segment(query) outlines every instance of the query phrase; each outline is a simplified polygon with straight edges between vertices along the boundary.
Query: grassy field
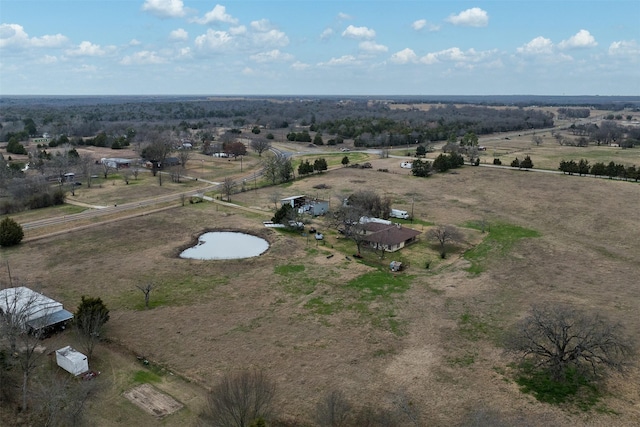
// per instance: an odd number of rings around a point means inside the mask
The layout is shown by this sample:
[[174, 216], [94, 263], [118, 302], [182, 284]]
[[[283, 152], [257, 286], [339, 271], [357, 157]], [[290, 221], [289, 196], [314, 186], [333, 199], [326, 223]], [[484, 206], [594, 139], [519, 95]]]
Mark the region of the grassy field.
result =
[[[628, 182], [470, 167], [426, 179], [412, 177], [397, 158], [380, 159], [365, 153], [329, 153], [327, 147], [304, 154], [310, 161], [322, 155], [336, 169], [277, 187], [253, 187], [232, 197], [233, 203], [253, 209], [252, 213], [217, 203], [186, 204], [153, 214], [115, 221], [1, 250], [4, 263], [10, 265], [12, 275], [62, 301], [68, 309], [74, 309], [82, 295], [100, 296], [111, 310], [106, 343], [98, 346], [91, 368], [100, 370], [101, 393], [88, 409], [93, 426], [151, 425], [192, 426], [204, 401], [204, 393], [224, 372], [250, 366], [260, 367], [278, 382], [277, 406], [283, 416], [310, 423], [316, 403], [328, 390], [341, 389], [355, 404], [392, 405], [390, 394], [406, 392], [420, 410], [423, 425], [468, 425], [470, 415], [482, 410], [494, 411], [510, 424], [525, 418], [531, 425], [637, 425], [640, 421], [640, 373], [637, 367], [623, 376], [610, 377], [599, 411], [584, 412], [542, 404], [520, 392], [509, 367], [513, 359], [501, 351], [502, 333], [524, 315], [532, 303], [567, 302], [623, 322], [631, 336], [640, 336], [639, 304], [640, 298], [640, 229], [637, 215], [640, 185]], [[421, 233], [417, 243], [384, 258], [366, 250], [362, 260], [354, 259], [355, 244], [343, 238], [320, 217], [307, 221], [325, 235], [324, 241], [261, 226], [274, 212], [273, 196], [312, 195], [336, 205], [356, 189], [371, 189], [392, 199], [394, 208], [414, 212], [415, 220], [402, 223], [424, 233], [434, 224], [454, 224], [464, 232], [465, 240], [449, 248], [450, 256], [440, 260], [437, 247]], [[271, 248], [262, 256], [245, 260], [209, 261], [179, 259], [178, 253], [193, 242], [202, 231], [220, 228], [246, 231], [267, 238]], [[87, 204], [108, 205], [196, 189], [203, 181], [158, 184], [148, 173], [128, 185], [114, 176], [91, 189], [81, 188], [75, 198]], [[151, 383], [186, 405], [180, 411], [157, 422], [121, 396], [124, 391], [142, 382]], [[531, 147], [530, 135], [486, 142], [488, 162], [494, 150], [506, 150], [503, 159], [530, 151], [535, 166], [550, 165], [572, 152], [547, 140], [539, 147]], [[243, 163], [221, 159], [191, 162], [187, 175], [214, 181], [230, 173], [239, 178], [260, 161], [254, 154]], [[65, 206], [17, 215], [21, 222], [75, 213], [82, 208]], [[592, 155], [635, 154], [633, 150], [590, 147], [573, 151]], [[44, 343], [50, 350], [75, 341], [69, 330]], [[372, 169], [339, 168], [345, 154], [354, 162], [372, 161]], [[150, 309], [145, 309], [143, 294], [135, 286], [153, 283]], [[397, 274], [387, 271], [390, 260], [400, 260], [409, 268]], [[138, 356], [152, 362], [142, 366]]]

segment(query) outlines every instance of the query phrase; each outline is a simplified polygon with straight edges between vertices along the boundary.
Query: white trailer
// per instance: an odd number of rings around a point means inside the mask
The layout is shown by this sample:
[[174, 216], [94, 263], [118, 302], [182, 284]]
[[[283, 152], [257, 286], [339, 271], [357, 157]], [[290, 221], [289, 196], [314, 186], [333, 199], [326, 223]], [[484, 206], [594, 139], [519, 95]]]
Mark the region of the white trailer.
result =
[[89, 370], [88, 365], [87, 356], [77, 351], [69, 346], [67, 346], [60, 349], [56, 350], [56, 359], [57, 365], [76, 376], [86, 372]]
[[408, 212], [407, 211], [395, 209], [391, 209], [390, 216], [390, 217], [404, 219], [409, 219], [410, 217]]

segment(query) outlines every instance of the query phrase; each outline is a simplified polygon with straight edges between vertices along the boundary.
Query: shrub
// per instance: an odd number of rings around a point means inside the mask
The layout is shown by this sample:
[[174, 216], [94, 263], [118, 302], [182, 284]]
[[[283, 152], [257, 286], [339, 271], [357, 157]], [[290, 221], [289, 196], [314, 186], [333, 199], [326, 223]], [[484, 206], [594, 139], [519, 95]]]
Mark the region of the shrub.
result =
[[5, 247], [17, 245], [23, 240], [24, 234], [22, 227], [14, 220], [12, 218], [6, 217], [0, 223], [0, 245]]

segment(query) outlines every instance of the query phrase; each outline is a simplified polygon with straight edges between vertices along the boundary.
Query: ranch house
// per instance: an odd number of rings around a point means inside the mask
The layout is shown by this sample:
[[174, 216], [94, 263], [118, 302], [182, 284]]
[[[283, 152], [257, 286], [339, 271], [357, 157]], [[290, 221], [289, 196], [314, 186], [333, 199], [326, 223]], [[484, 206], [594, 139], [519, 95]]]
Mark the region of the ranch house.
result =
[[416, 241], [417, 236], [422, 233], [410, 228], [404, 227], [400, 224], [387, 224], [376, 222], [368, 222], [364, 224], [365, 241], [373, 248], [378, 249], [383, 249], [388, 252], [394, 252], [399, 250], [407, 245]]

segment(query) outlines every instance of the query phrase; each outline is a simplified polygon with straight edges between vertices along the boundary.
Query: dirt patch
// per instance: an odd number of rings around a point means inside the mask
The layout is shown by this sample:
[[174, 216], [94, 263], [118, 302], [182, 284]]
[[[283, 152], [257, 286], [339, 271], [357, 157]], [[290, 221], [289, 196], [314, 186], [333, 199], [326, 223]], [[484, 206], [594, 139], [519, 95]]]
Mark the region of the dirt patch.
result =
[[157, 417], [162, 418], [179, 410], [184, 406], [170, 396], [161, 392], [149, 384], [143, 384], [125, 392], [124, 395], [127, 399], [148, 413]]

